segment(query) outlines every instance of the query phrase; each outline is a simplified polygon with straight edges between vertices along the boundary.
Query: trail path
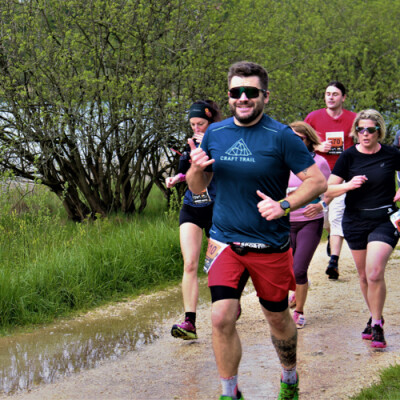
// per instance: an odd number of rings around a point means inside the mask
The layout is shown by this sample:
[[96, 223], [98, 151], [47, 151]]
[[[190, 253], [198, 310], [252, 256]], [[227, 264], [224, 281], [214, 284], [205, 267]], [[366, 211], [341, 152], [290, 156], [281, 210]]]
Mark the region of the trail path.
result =
[[[400, 362], [400, 291], [399, 250], [395, 251], [387, 267], [386, 278], [388, 293], [385, 309], [385, 330], [388, 347], [383, 350], [372, 350], [367, 341], [362, 341], [360, 333], [364, 328], [369, 316], [359, 289], [357, 275], [349, 249], [344, 246], [340, 262], [340, 280], [330, 282], [324, 272], [327, 263], [324, 242], [317, 249], [310, 270], [311, 286], [305, 312], [307, 319], [306, 327], [299, 331], [298, 366], [300, 377], [300, 398], [304, 400], [345, 399], [378, 379], [380, 369]], [[170, 327], [176, 320], [166, 320], [163, 335], [153, 343], [116, 361], [105, 362], [97, 368], [64, 379], [52, 384], [40, 386], [29, 392], [0, 398], [10, 400], [63, 400], [67, 399], [104, 400], [147, 399], [151, 400], [172, 399], [195, 400], [218, 399], [220, 392], [220, 387], [211, 347], [210, 311], [208, 306], [198, 310], [198, 341], [181, 341], [170, 336]], [[280, 367], [269, 337], [268, 328], [264, 320], [255, 294], [251, 293], [242, 297], [243, 313], [238, 325], [243, 347], [243, 356], [240, 370], [239, 383], [246, 400], [261, 399], [276, 399], [278, 394]], [[157, 295], [153, 294], [134, 301], [157, 301]]]

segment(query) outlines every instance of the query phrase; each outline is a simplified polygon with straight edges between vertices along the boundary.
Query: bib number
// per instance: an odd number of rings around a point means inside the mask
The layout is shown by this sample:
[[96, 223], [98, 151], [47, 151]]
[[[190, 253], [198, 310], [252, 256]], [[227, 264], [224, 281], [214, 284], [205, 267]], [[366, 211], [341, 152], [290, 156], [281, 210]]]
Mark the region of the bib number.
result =
[[229, 245], [212, 239], [210, 239], [208, 245], [206, 254], [205, 259], [205, 263], [203, 268], [204, 272], [208, 274], [209, 270], [211, 269], [212, 265], [214, 262], [218, 257]]
[[337, 155], [341, 154], [344, 150], [344, 132], [342, 131], [340, 132], [326, 132], [326, 140], [329, 140], [331, 143], [331, 148], [328, 153], [329, 154]]

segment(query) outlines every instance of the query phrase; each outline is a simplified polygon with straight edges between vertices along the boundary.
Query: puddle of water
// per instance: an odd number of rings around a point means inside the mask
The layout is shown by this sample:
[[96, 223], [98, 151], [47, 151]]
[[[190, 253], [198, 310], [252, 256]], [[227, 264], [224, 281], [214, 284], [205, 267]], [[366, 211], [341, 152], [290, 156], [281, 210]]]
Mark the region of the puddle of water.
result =
[[[151, 343], [166, 332], [161, 332], [162, 321], [183, 314], [183, 307], [181, 291], [176, 289], [145, 297], [146, 301], [140, 301], [138, 305], [133, 301], [121, 307], [117, 305], [91, 313], [87, 316], [67, 321], [61, 321], [56, 324], [36, 330], [32, 333], [22, 334], [9, 337], [0, 338], [0, 392], [7, 394], [28, 389], [35, 385], [42, 383], [50, 383], [63, 376], [67, 376], [84, 369], [95, 368], [101, 361], [117, 359], [130, 351], [134, 351], [147, 344]], [[200, 280], [199, 307], [208, 307], [210, 303], [210, 296], [205, 279]]]

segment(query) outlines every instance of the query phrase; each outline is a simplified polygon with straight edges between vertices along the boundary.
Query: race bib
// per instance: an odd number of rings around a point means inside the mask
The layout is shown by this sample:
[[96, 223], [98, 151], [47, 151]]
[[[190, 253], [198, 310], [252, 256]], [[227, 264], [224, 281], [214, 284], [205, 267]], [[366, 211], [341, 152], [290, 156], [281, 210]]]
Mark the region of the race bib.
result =
[[400, 210], [398, 210], [398, 211], [392, 214], [391, 213], [390, 219], [392, 223], [400, 233]]
[[326, 132], [326, 140], [330, 141], [332, 146], [328, 153], [327, 154], [339, 155], [340, 154], [344, 151], [344, 132], [342, 131], [340, 132]]
[[192, 199], [194, 204], [198, 205], [202, 204], [211, 203], [212, 201], [207, 189], [205, 189], [202, 193], [198, 194], [196, 194], [192, 193]]
[[208, 247], [207, 250], [205, 258], [205, 263], [203, 268], [204, 272], [208, 274], [209, 270], [210, 270], [212, 265], [214, 262], [223, 251], [226, 247], [230, 246], [228, 244], [224, 243], [211, 239], [209, 239]]

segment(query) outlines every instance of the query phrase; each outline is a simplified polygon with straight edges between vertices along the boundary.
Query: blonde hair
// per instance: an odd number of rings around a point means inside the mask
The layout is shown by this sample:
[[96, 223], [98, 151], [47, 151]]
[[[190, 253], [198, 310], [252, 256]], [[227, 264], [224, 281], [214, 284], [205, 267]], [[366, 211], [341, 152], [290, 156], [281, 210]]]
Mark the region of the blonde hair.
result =
[[312, 151], [314, 150], [316, 146], [317, 146], [322, 143], [321, 142], [315, 130], [307, 123], [303, 121], [296, 121], [292, 123], [291, 122], [290, 126], [294, 131], [305, 136], [308, 140], [310, 143], [309, 147], [310, 146], [309, 150]]
[[355, 142], [358, 142], [358, 133], [356, 129], [360, 120], [370, 120], [374, 121], [379, 128], [378, 131], [378, 141], [383, 140], [386, 134], [386, 126], [383, 118], [381, 114], [377, 111], [373, 109], [366, 109], [368, 110], [363, 110], [358, 113], [353, 123], [351, 131], [349, 136], [352, 137]]

